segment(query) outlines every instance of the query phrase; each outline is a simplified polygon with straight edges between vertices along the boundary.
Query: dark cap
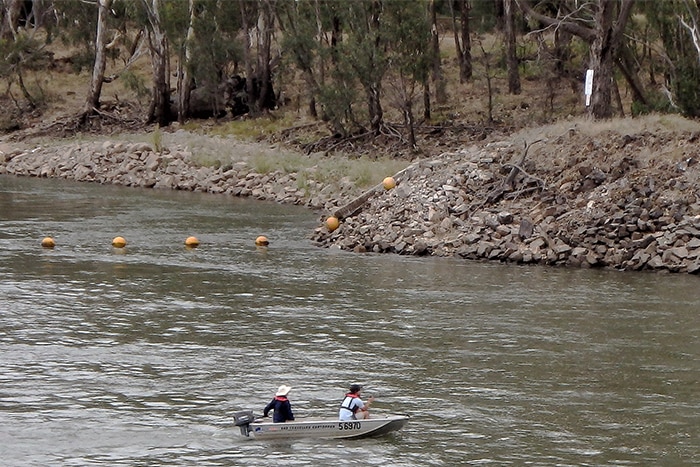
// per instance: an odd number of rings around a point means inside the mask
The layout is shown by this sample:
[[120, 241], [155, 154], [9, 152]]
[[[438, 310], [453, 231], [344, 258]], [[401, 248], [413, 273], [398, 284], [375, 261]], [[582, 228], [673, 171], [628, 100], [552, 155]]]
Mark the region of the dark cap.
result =
[[350, 393], [354, 393], [352, 394], [359, 392], [362, 388], [362, 386], [358, 384], [352, 384], [350, 387]]

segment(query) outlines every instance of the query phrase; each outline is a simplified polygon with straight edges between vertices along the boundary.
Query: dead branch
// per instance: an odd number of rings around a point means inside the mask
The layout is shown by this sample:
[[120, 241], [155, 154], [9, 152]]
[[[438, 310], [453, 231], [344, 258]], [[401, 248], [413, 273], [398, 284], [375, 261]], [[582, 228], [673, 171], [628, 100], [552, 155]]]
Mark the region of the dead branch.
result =
[[527, 177], [539, 183], [543, 189], [546, 189], [546, 182], [540, 178], [530, 174], [521, 167], [519, 165], [513, 164], [504, 164], [503, 167], [508, 168], [506, 167], [511, 167], [518, 170], [524, 174]]
[[519, 161], [517, 164], [507, 164], [512, 168], [509, 174], [503, 182], [489, 193], [486, 198], [486, 203], [493, 204], [502, 198], [506, 192], [514, 191], [514, 181], [517, 174], [520, 171], [527, 175], [527, 173], [521, 168], [525, 161], [529, 149], [532, 145], [542, 141], [542, 139], [539, 139], [529, 144], [525, 141], [524, 145], [524, 149]]

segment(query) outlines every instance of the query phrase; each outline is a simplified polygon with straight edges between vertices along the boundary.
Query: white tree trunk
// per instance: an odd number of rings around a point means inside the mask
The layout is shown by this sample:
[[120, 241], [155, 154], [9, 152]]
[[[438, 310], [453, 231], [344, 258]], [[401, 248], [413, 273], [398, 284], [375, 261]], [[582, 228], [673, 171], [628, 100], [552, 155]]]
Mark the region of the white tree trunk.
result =
[[190, 104], [190, 99], [192, 83], [192, 76], [189, 65], [192, 59], [192, 44], [195, 39], [195, 34], [193, 25], [196, 18], [194, 4], [194, 0], [189, 0], [189, 23], [187, 35], [184, 46], [184, 58], [181, 57], [181, 62], [179, 67], [178, 80], [178, 121], [183, 123], [185, 118], [189, 116]]
[[17, 26], [19, 14], [23, 1], [21, 0], [5, 0], [4, 2], [0, 1], [0, 8], [2, 8], [2, 24], [0, 24], [0, 39], [12, 39], [16, 38], [17, 32]]
[[107, 44], [106, 40], [107, 28], [107, 16], [108, 12], [111, 7], [112, 0], [98, 0], [97, 4], [98, 14], [95, 49], [95, 57], [89, 91], [86, 100], [83, 112], [83, 119], [89, 115], [94, 113], [100, 106], [100, 101], [102, 86], [104, 82], [104, 77], [106, 66], [106, 54]]

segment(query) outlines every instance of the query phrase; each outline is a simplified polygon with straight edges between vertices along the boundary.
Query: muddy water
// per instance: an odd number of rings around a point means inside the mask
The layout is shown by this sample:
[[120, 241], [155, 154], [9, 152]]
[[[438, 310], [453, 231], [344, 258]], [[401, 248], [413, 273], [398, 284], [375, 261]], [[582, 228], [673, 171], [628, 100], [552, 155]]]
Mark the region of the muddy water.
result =
[[[0, 177], [0, 456], [7, 465], [199, 465], [645, 465], [691, 465], [700, 463], [700, 290], [697, 277], [521, 267], [437, 259], [352, 254], [316, 248], [307, 241], [320, 216], [300, 208], [202, 194], [121, 188], [59, 181]], [[372, 440], [263, 443], [241, 438], [230, 414], [250, 407], [259, 413], [280, 383], [294, 386], [290, 397], [297, 417], [335, 415], [346, 384], [360, 381], [377, 398], [373, 411], [407, 413], [413, 417], [405, 429], [394, 435]], [[200, 238], [201, 247], [189, 251], [182, 243], [190, 234]], [[112, 249], [110, 240], [119, 234], [128, 240], [125, 250]], [[40, 248], [40, 240], [50, 234], [58, 244], [52, 251]], [[260, 234], [272, 241], [267, 249], [256, 249], [252, 242]]]

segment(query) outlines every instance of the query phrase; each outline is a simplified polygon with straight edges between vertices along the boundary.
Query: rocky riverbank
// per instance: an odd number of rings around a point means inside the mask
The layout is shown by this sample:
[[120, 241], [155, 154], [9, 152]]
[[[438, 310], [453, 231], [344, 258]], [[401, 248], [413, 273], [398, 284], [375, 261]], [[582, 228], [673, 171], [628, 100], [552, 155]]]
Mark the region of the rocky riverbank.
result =
[[[80, 181], [162, 189], [190, 190], [302, 205], [322, 212], [318, 228], [310, 236], [318, 245], [355, 251], [460, 257], [464, 259], [579, 267], [601, 267], [621, 270], [700, 273], [700, 126], [683, 120], [656, 123], [653, 129], [628, 120], [604, 127], [571, 122], [519, 133], [510, 138], [457, 149], [420, 160], [396, 177], [398, 185], [393, 190], [376, 189], [366, 202], [349, 211], [346, 206], [359, 194], [356, 188], [341, 182], [332, 185], [303, 181], [294, 173], [256, 173], [244, 161], [220, 167], [204, 167], [193, 162], [190, 151], [180, 148], [153, 148], [150, 144], [113, 141], [27, 149], [4, 147], [0, 159], [0, 173], [41, 177], [58, 177]], [[320, 221], [335, 213], [341, 216], [340, 227], [332, 232]]]
[[[286, 173], [279, 171], [268, 173], [258, 173], [244, 160], [224, 165], [204, 166], [195, 162], [192, 151], [184, 146], [154, 148], [154, 144], [141, 142], [133, 143], [121, 141], [110, 140], [102, 142], [82, 142], [42, 147], [38, 146], [28, 149], [6, 144], [0, 152], [0, 174], [48, 178], [60, 178], [78, 181], [146, 188], [182, 190], [253, 198], [264, 201], [302, 205], [315, 209], [323, 209], [328, 202], [329, 188], [306, 178], [301, 184], [296, 173]], [[344, 184], [337, 187], [338, 191], [349, 196], [354, 187]]]
[[465, 148], [416, 163], [399, 177], [397, 188], [384, 192], [380, 189], [358, 212], [344, 219], [339, 228], [332, 232], [322, 227], [315, 231], [314, 238], [319, 244], [362, 252], [367, 251], [417, 255], [455, 256], [467, 259], [580, 267], [600, 267], [634, 271], [645, 270], [697, 274], [700, 269], [700, 133], [695, 125], [679, 121], [653, 129], [623, 125], [600, 132], [600, 128], [590, 133], [574, 124], [519, 135], [509, 140]]

